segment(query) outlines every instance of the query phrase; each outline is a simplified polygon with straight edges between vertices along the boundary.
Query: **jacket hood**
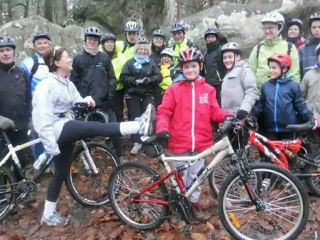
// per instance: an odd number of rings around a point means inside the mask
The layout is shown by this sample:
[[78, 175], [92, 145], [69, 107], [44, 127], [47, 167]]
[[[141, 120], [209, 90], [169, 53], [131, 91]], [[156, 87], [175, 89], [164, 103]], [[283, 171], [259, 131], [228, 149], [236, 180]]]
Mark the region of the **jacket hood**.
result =
[[272, 46], [276, 45], [282, 41], [283, 41], [283, 38], [281, 36], [268, 40], [266, 40], [266, 39], [262, 41], [262, 44], [268, 46]]
[[234, 68], [241, 67], [239, 68], [246, 67], [250, 67], [250, 65], [248, 59], [243, 59], [245, 60], [241, 60], [237, 62], [236, 62], [233, 68]]

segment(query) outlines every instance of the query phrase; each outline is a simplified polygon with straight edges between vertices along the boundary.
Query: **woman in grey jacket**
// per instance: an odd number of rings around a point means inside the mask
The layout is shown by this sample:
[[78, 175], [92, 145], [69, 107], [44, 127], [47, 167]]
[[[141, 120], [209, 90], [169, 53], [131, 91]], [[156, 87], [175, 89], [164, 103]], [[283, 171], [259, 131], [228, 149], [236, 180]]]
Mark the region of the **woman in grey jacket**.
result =
[[72, 69], [72, 61], [65, 49], [66, 48], [57, 48], [46, 61], [49, 67], [50, 74], [38, 84], [34, 92], [32, 104], [33, 108], [32, 115], [33, 126], [41, 139], [47, 154], [54, 157], [55, 166], [55, 170], [53, 178], [49, 184], [48, 189], [47, 196], [41, 221], [41, 225], [44, 221], [47, 225], [54, 226], [61, 224], [67, 224], [69, 219], [61, 216], [57, 213], [56, 208], [57, 201], [63, 181], [70, 170], [71, 163], [71, 156], [73, 149], [73, 142], [84, 138], [91, 137], [102, 136], [109, 137], [123, 135], [135, 134], [139, 133], [145, 135], [149, 134], [152, 129], [150, 122], [154, 116], [154, 109], [150, 106], [144, 114], [140, 117], [139, 121], [135, 121], [122, 123], [112, 123], [104, 124], [96, 122], [86, 122], [74, 120], [74, 115], [72, 108], [76, 102], [85, 102], [92, 107], [96, 106], [94, 100], [90, 96], [82, 98], [72, 82], [69, 79], [69, 75]]
[[223, 80], [221, 94], [221, 107], [226, 110], [233, 112], [240, 120], [244, 119], [251, 110], [255, 103], [258, 98], [258, 93], [256, 80], [250, 66], [247, 61], [241, 59], [241, 50], [239, 45], [235, 42], [231, 42], [223, 45], [221, 51], [223, 62], [229, 72], [226, 75]]

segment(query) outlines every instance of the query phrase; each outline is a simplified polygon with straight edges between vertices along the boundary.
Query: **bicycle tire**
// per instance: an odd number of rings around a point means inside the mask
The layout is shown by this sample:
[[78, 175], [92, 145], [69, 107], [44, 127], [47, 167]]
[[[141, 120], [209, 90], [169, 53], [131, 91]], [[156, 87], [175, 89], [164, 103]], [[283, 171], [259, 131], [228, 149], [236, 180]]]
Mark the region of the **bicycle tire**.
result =
[[[250, 164], [250, 170], [255, 172], [254, 176], [264, 176], [275, 177], [269, 186], [268, 190], [262, 190], [264, 184], [259, 184], [259, 189], [253, 189], [257, 192], [261, 193], [260, 197], [265, 201], [265, 209], [258, 213], [250, 200], [245, 190], [242, 198], [240, 191], [243, 190], [236, 186], [240, 180], [238, 171], [234, 171], [225, 181], [222, 185], [218, 201], [218, 210], [219, 216], [223, 225], [230, 235], [236, 239], [280, 239], [284, 240], [291, 239], [296, 239], [303, 229], [307, 221], [309, 212], [309, 205], [308, 196], [298, 178], [288, 171], [276, 165], [267, 163]], [[293, 224], [289, 226], [289, 221], [283, 224], [286, 216]], [[289, 204], [296, 204], [300, 205], [290, 207]], [[267, 202], [267, 197], [274, 198]], [[290, 196], [283, 197], [286, 192]], [[256, 217], [262, 217], [258, 219], [253, 219]], [[280, 231], [284, 231], [283, 235]], [[232, 210], [233, 206], [236, 209]], [[295, 218], [298, 221], [294, 222]], [[250, 226], [252, 229], [250, 233]]]
[[[320, 197], [320, 177], [315, 177], [311, 176], [306, 178], [306, 182], [310, 190], [318, 197]], [[318, 172], [319, 166], [318, 168], [314, 166], [308, 165], [304, 168], [305, 172], [305, 173], [316, 172]], [[320, 167], [320, 155], [319, 155], [314, 159], [314, 163], [319, 165]], [[305, 161], [307, 161], [306, 159]]]
[[91, 112], [86, 115], [84, 120], [87, 121], [91, 121], [103, 123], [108, 123], [109, 119], [108, 121], [108, 116], [106, 114], [99, 110], [95, 110], [94, 112]]
[[[163, 223], [168, 212], [168, 205], [163, 205], [148, 203], [136, 202], [134, 203], [131, 199], [135, 194], [140, 192], [145, 187], [159, 179], [159, 175], [151, 168], [139, 163], [125, 163], [117, 167], [112, 173], [109, 179], [108, 186], [108, 193], [110, 201], [114, 211], [121, 220], [132, 227], [143, 230], [149, 230], [158, 228]], [[154, 199], [155, 200], [168, 201], [168, 192], [164, 183], [161, 183], [143, 194], [139, 195], [139, 200], [146, 199], [150, 200]]]
[[78, 145], [75, 149], [72, 156], [73, 162], [69, 172], [66, 178], [66, 185], [68, 190], [73, 198], [79, 203], [84, 206], [89, 207], [98, 207], [102, 205], [107, 204], [109, 200], [107, 193], [107, 185], [108, 179], [113, 169], [121, 163], [115, 153], [108, 147], [104, 144], [99, 143], [95, 142], [87, 142], [86, 144], [97, 168], [99, 172], [97, 175], [93, 174], [92, 170], [85, 166], [81, 157], [84, 152], [82, 145]]
[[[4, 220], [9, 213], [10, 213], [12, 204], [15, 203], [16, 196], [17, 190], [16, 191], [17, 182], [15, 177], [13, 173], [10, 169], [10, 168], [4, 165], [0, 168], [0, 196], [1, 200], [0, 207], [0, 221]], [[2, 189], [5, 189], [5, 194]]]

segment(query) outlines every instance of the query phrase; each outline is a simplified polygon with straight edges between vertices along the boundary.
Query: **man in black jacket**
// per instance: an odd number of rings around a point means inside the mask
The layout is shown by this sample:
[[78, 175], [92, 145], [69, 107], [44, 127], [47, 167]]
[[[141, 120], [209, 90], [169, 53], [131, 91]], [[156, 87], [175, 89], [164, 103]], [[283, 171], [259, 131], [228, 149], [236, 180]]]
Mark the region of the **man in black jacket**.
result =
[[[27, 130], [28, 132], [28, 123], [31, 116], [31, 86], [30, 81], [25, 72], [19, 67], [15, 65], [14, 59], [16, 46], [12, 38], [8, 37], [0, 37], [0, 115], [0, 124], [2, 129], [7, 129], [6, 133], [13, 145], [16, 145], [24, 143], [28, 141]], [[17, 154], [23, 169], [26, 163], [26, 151], [22, 150], [16, 153]], [[6, 143], [0, 135], [0, 151], [2, 154], [6, 147]], [[2, 195], [0, 195], [0, 203], [8, 200]], [[21, 178], [15, 168], [15, 174], [18, 181], [22, 179]], [[0, 185], [3, 185], [4, 178], [0, 177]]]
[[206, 41], [207, 51], [204, 56], [204, 65], [206, 82], [212, 86], [216, 89], [216, 95], [219, 105], [221, 105], [221, 96], [220, 98], [222, 80], [224, 77], [227, 71], [222, 61], [221, 50], [220, 36], [218, 30], [215, 28], [208, 28], [205, 32], [204, 37]]
[[[82, 97], [88, 96], [92, 96], [97, 106], [103, 110], [108, 117], [109, 122], [115, 121], [115, 114], [111, 106], [113, 96], [114, 96], [116, 80], [114, 70], [111, 62], [111, 58], [105, 53], [99, 51], [99, 46], [102, 33], [97, 27], [88, 27], [85, 31], [84, 35], [85, 39], [85, 44], [83, 47], [84, 50], [82, 54], [76, 55], [73, 60], [73, 69], [70, 78], [74, 83]], [[113, 139], [114, 146], [118, 155], [120, 155], [121, 151], [120, 147], [115, 146], [119, 140]]]

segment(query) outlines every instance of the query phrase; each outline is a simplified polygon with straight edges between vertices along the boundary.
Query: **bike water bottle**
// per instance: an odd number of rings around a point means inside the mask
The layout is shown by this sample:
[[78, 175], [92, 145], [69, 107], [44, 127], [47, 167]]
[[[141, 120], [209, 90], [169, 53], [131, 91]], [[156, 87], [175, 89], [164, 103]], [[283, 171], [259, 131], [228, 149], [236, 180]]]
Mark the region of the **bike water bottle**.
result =
[[45, 152], [43, 152], [38, 158], [34, 164], [33, 165], [34, 169], [39, 170], [42, 164], [46, 162], [49, 159], [50, 155]]

